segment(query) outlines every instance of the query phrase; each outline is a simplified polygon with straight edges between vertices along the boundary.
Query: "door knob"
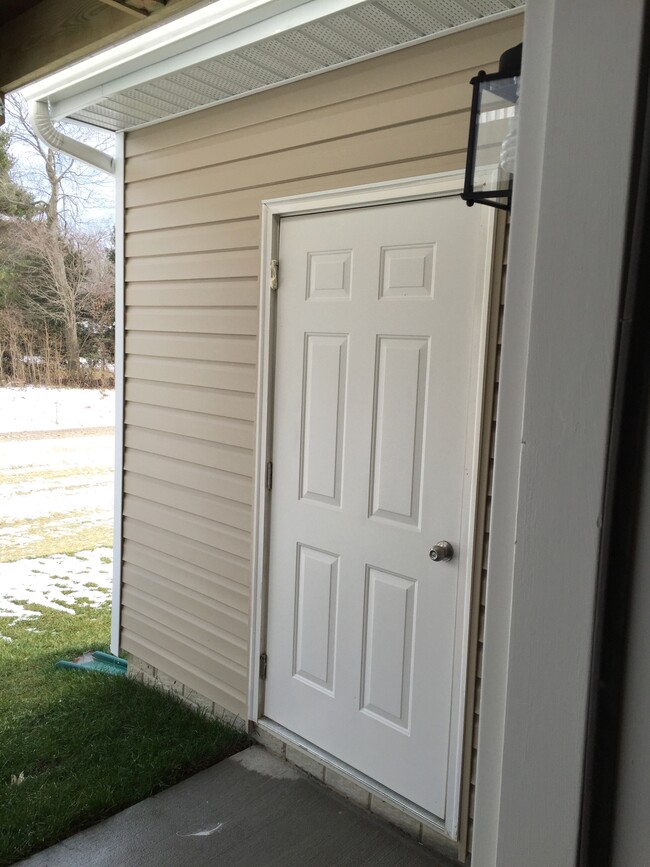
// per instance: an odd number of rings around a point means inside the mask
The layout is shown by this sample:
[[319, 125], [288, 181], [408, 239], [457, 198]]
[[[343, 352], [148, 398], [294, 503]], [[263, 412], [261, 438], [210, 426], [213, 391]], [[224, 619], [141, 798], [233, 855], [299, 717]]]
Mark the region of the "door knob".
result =
[[448, 561], [452, 559], [454, 552], [452, 545], [447, 541], [443, 540], [435, 544], [429, 552], [430, 559], [436, 562], [441, 561]]

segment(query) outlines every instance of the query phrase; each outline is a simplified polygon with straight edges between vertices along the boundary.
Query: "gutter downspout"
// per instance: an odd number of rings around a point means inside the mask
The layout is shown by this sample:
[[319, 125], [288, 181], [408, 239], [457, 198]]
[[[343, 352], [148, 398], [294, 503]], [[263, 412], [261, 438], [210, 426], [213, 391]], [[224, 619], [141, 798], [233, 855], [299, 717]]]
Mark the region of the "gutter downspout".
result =
[[60, 132], [54, 125], [50, 115], [48, 102], [39, 100], [30, 100], [28, 104], [30, 123], [35, 133], [46, 145], [84, 162], [92, 167], [112, 175], [116, 173], [115, 161], [112, 157], [97, 149]]

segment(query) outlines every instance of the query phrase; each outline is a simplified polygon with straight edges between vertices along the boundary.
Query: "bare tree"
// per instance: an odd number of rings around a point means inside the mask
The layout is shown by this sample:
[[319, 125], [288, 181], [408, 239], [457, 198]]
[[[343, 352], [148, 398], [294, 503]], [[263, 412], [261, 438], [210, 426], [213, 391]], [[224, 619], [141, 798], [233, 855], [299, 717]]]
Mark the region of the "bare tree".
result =
[[[44, 144], [31, 127], [26, 102], [15, 92], [6, 98], [7, 121], [6, 128], [9, 132], [12, 146], [20, 148], [21, 154], [18, 164], [14, 165], [12, 174], [20, 184], [30, 190], [36, 199], [35, 203], [41, 214], [50, 222], [58, 222], [62, 229], [73, 228], [79, 224], [84, 211], [96, 204], [98, 184], [104, 177], [101, 172]], [[114, 143], [112, 133], [103, 134], [95, 128], [76, 126], [72, 130], [70, 124], [60, 124], [61, 130], [70, 134], [77, 139], [104, 150], [110, 150]]]
[[30, 126], [24, 101], [14, 96], [9, 98], [11, 138], [25, 153], [18, 176], [22, 185], [28, 187], [35, 199], [30, 219], [14, 220], [4, 224], [1, 231], [5, 263], [10, 264], [21, 288], [20, 306], [35, 318], [60, 325], [63, 334], [67, 364], [72, 379], [78, 379], [80, 369], [79, 318], [81, 311], [94, 308], [113, 290], [112, 268], [107, 256], [108, 240], [105, 232], [82, 230], [79, 225], [79, 215], [96, 194], [97, 172], [73, 159], [57, 152], [40, 141]]
[[95, 233], [84, 234], [78, 230], [63, 234], [57, 221], [34, 220], [16, 222], [5, 228], [5, 259], [12, 267], [21, 288], [20, 306], [36, 320], [59, 324], [63, 332], [67, 365], [73, 379], [78, 378], [80, 364], [79, 337], [79, 314], [85, 309], [96, 308], [99, 300], [113, 291], [113, 274], [106, 255], [106, 239]]

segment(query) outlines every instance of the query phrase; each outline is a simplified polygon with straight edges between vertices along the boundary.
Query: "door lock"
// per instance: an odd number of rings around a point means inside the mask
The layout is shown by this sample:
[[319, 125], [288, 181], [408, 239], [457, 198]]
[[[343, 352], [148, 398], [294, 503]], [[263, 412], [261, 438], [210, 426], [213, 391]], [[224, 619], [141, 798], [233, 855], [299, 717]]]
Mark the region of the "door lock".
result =
[[429, 552], [430, 559], [435, 562], [444, 561], [448, 561], [452, 559], [454, 554], [454, 550], [451, 544], [447, 541], [443, 540], [435, 544]]

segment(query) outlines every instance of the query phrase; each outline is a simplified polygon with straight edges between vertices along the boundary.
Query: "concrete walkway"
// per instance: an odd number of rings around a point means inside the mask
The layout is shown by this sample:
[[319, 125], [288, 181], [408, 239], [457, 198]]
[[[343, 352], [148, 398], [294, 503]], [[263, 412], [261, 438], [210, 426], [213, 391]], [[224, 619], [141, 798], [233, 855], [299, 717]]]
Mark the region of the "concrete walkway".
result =
[[379, 867], [451, 867], [448, 863], [375, 817], [359, 809], [257, 745], [20, 863], [36, 867], [204, 867], [353, 867], [368, 865]]

